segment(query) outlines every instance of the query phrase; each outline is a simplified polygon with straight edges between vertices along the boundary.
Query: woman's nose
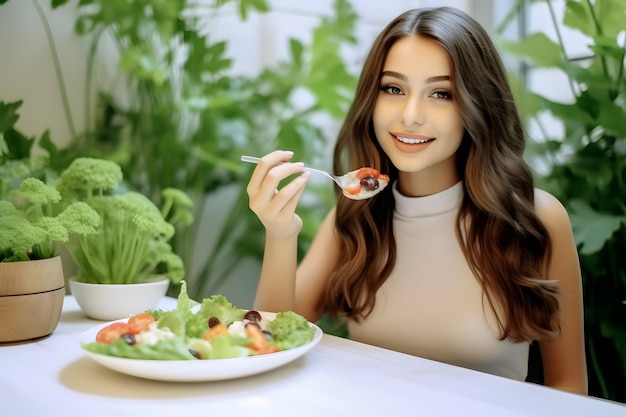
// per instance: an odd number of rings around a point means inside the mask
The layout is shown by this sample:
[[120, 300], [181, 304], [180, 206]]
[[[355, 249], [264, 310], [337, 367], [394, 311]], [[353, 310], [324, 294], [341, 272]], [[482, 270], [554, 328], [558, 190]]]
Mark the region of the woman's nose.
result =
[[412, 98], [414, 99], [407, 99], [403, 110], [402, 117], [402, 122], [406, 127], [410, 127], [416, 125], [422, 125], [424, 121], [423, 116], [422, 106], [418, 99]]

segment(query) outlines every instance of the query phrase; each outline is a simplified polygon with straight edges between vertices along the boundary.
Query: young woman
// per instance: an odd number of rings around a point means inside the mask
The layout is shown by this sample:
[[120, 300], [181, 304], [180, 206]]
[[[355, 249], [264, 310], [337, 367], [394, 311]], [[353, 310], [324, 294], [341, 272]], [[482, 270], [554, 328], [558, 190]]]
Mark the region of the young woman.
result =
[[[341, 173], [369, 166], [389, 175], [392, 184], [372, 199], [357, 201], [339, 196], [336, 207], [328, 214], [302, 263], [297, 266], [297, 238], [303, 223], [295, 210], [309, 176], [300, 163], [291, 163], [292, 152], [276, 151], [263, 157], [247, 187], [251, 208], [266, 227], [266, 247], [255, 307], [270, 311], [293, 310], [316, 322], [323, 314], [344, 316], [352, 339], [517, 380], [526, 379], [530, 342], [538, 340], [543, 360], [545, 385], [577, 393], [587, 393], [583, 327], [583, 307], [579, 262], [568, 216], [562, 205], [550, 194], [534, 188], [531, 172], [523, 159], [524, 134], [500, 57], [486, 32], [476, 21], [457, 9], [443, 8], [409, 10], [391, 22], [377, 38], [365, 62], [352, 106], [339, 133], [334, 156], [334, 171]], [[279, 182], [296, 173], [302, 173], [279, 190]]]

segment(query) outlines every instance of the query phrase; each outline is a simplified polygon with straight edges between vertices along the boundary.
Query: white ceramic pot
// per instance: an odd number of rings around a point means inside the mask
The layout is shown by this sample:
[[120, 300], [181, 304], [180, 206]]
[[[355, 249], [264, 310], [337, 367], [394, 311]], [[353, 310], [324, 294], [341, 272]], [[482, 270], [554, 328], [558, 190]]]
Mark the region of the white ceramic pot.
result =
[[168, 279], [154, 282], [134, 284], [97, 284], [80, 282], [70, 278], [69, 285], [72, 294], [83, 312], [90, 318], [105, 321], [109, 321], [127, 318], [134, 314], [140, 313], [146, 310], [155, 308], [161, 298], [165, 296], [170, 283]]

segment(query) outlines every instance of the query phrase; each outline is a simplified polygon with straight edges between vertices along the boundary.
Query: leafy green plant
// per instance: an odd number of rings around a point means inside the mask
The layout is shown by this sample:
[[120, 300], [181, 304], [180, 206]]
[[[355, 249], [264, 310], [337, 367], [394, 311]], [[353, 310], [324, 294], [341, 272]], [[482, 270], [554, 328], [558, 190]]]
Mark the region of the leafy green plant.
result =
[[35, 178], [26, 178], [17, 190], [12, 190], [11, 197], [13, 201], [0, 200], [0, 262], [14, 262], [47, 259], [59, 256], [59, 244], [68, 241], [71, 235], [82, 236], [87, 236], [96, 232], [100, 219], [98, 215], [93, 209], [83, 202], [74, 202], [55, 215], [54, 207], [61, 202], [61, 195], [56, 189]]
[[[520, 87], [517, 93], [523, 115], [541, 134], [531, 138], [528, 154], [529, 161], [536, 167], [538, 185], [559, 197], [569, 211], [581, 262], [585, 306], [588, 365], [590, 377], [590, 394], [624, 402], [626, 397], [626, 272], [623, 259], [626, 249], [626, 84], [624, 69], [626, 47], [626, 0], [566, 0], [562, 24], [587, 38], [590, 55], [582, 60], [574, 60], [567, 56], [559, 23], [553, 3], [545, 0], [557, 35], [555, 42], [542, 32], [532, 34], [518, 42], [501, 42], [505, 50], [530, 61], [535, 67], [556, 69], [567, 78], [573, 96], [570, 102], [558, 102]], [[563, 135], [551, 135], [545, 125], [546, 115], [550, 115], [562, 125]], [[519, 1], [509, 18], [523, 12], [527, 2]]]
[[[356, 81], [342, 58], [341, 47], [357, 42], [352, 34], [357, 17], [347, 0], [336, 0], [333, 16], [324, 18], [315, 29], [310, 45], [293, 38], [289, 42], [290, 57], [273, 68], [266, 68], [257, 76], [246, 77], [231, 74], [232, 60], [228, 54], [228, 42], [214, 40], [211, 30], [220, 9], [234, 6], [244, 21], [250, 14], [270, 11], [267, 0], [217, 0], [200, 6], [197, 2], [181, 0], [155, 2], [147, 0], [124, 1], [82, 0], [77, 7], [76, 32], [91, 41], [87, 64], [86, 98], [93, 89], [92, 78], [102, 38], [112, 39], [119, 50], [119, 71], [125, 81], [127, 95], [120, 97], [108, 90], [100, 90], [97, 106], [86, 101], [86, 132], [75, 136], [66, 148], [60, 149], [44, 141], [51, 167], [58, 172], [79, 155], [113, 160], [121, 166], [128, 185], [158, 203], [165, 187], [184, 190], [193, 200], [196, 223], [191, 227], [179, 227], [171, 243], [189, 267], [190, 293], [197, 298], [213, 293], [244, 258], [261, 259], [263, 247], [263, 228], [248, 209], [245, 188], [251, 169], [238, 162], [241, 154], [262, 154], [277, 148], [292, 149], [298, 159], [314, 165], [332, 142], [314, 120], [321, 118], [336, 119], [342, 117], [349, 103]], [[311, 188], [301, 207], [308, 229], [304, 230], [301, 245], [303, 252], [331, 202], [332, 188], [326, 185]], [[211, 223], [210, 197], [230, 190], [229, 198], [220, 200], [219, 209], [229, 214], [222, 224]], [[214, 249], [197, 256], [196, 245], [207, 246], [205, 233], [211, 235]], [[53, 8], [64, 6], [68, 0], [52, 0]], [[209, 230], [199, 227], [209, 223]]]
[[190, 214], [192, 208], [190, 200], [178, 190], [165, 189], [162, 211], [144, 195], [132, 191], [120, 192], [118, 187], [122, 182], [123, 175], [120, 166], [109, 160], [82, 157], [76, 159], [61, 174], [56, 182], [57, 188], [66, 201], [87, 203], [99, 216], [100, 222], [95, 233], [72, 236], [66, 246], [78, 267], [77, 281], [104, 284], [126, 284], [152, 281], [166, 277], [174, 283], [178, 283], [186, 276], [182, 259], [174, 252], [168, 241], [175, 235], [175, 227], [166, 219], [169, 217], [187, 224], [193, 220]]
[[[18, 187], [20, 182], [26, 178], [32, 176], [40, 179], [45, 178], [45, 169], [47, 162], [46, 158], [33, 156], [33, 147], [35, 146], [36, 138], [28, 138], [19, 130], [15, 126], [19, 118], [18, 110], [22, 103], [21, 101], [6, 103], [0, 99], [0, 199], [5, 199], [10, 189]], [[39, 140], [39, 143], [43, 144], [50, 140], [48, 132], [45, 132]]]
[[69, 241], [71, 235], [84, 236], [96, 232], [100, 219], [97, 213], [89, 206], [83, 202], [66, 202], [56, 188], [46, 184], [38, 178], [30, 176], [34, 171], [31, 163], [30, 150], [34, 141], [25, 137], [13, 126], [18, 119], [17, 111], [21, 102], [6, 103], [0, 101], [0, 262], [15, 262], [53, 258], [59, 255], [59, 246]]

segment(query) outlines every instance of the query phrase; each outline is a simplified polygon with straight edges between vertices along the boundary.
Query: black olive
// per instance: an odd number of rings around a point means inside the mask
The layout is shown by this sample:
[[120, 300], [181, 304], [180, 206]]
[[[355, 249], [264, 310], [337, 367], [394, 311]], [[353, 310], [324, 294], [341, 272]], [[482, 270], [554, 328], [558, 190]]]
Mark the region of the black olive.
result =
[[131, 346], [136, 344], [136, 339], [134, 335], [130, 334], [127, 333], [122, 336], [125, 343]]
[[261, 315], [258, 311], [254, 310], [250, 310], [246, 312], [244, 316], [244, 320], [247, 320], [251, 322], [260, 322], [261, 320]]
[[208, 327], [211, 328], [218, 324], [220, 324], [220, 322], [219, 318], [215, 317], [210, 317], [208, 320]]
[[375, 177], [370, 175], [360, 180], [360, 185], [366, 189], [370, 191], [373, 191], [379, 188], [379, 182]]

